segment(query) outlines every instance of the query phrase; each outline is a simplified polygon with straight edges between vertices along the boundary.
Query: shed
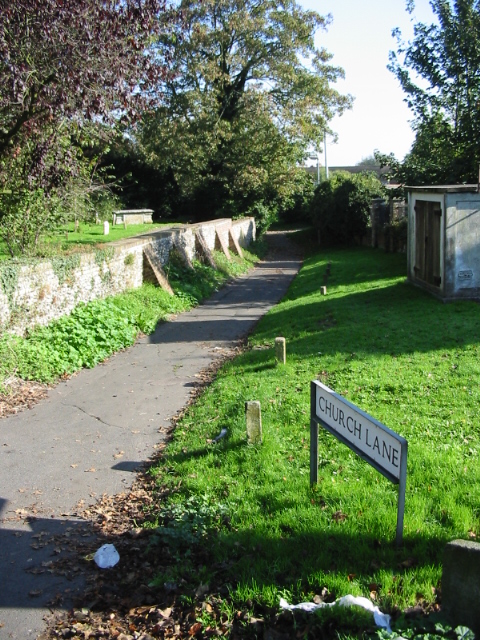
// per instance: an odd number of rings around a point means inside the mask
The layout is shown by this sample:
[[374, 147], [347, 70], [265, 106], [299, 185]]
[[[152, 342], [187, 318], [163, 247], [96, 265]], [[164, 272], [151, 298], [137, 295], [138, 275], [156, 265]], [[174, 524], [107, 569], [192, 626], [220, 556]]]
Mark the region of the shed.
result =
[[421, 186], [407, 186], [408, 201], [407, 277], [409, 281], [429, 291], [444, 301], [459, 299], [480, 299], [480, 200], [479, 185], [469, 185]]

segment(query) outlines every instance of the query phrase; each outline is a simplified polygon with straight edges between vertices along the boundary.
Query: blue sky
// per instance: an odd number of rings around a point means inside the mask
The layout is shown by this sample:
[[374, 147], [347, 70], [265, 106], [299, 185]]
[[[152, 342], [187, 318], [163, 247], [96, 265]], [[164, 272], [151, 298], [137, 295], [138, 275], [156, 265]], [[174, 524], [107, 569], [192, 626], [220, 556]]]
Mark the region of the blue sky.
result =
[[[315, 10], [322, 15], [331, 14], [334, 19], [327, 32], [319, 31], [316, 39], [317, 45], [325, 47], [333, 56], [333, 63], [345, 70], [345, 80], [339, 81], [336, 86], [343, 93], [350, 93], [356, 98], [352, 109], [332, 122], [332, 127], [338, 134], [338, 144], [327, 143], [327, 157], [329, 166], [357, 164], [362, 158], [372, 155], [375, 149], [385, 153], [393, 152], [400, 160], [408, 152], [413, 141], [413, 135], [409, 122], [413, 116], [404, 101], [404, 94], [395, 77], [387, 68], [389, 51], [396, 48], [396, 41], [391, 34], [393, 28], [400, 27], [405, 40], [411, 38], [413, 31], [410, 15], [405, 10], [405, 0], [298, 0], [303, 7]], [[434, 19], [428, 0], [416, 0], [415, 19], [419, 21], [431, 23]]]

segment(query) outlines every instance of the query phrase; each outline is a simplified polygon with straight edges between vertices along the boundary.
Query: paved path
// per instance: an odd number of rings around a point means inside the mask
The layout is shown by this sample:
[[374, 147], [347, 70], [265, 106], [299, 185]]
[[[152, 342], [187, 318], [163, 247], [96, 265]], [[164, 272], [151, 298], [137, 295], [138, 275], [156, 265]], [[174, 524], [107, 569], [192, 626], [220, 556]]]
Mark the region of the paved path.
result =
[[47, 606], [58, 594], [67, 595], [82, 587], [80, 583], [69, 583], [60, 576], [37, 572], [56, 552], [46, 541], [54, 534], [67, 532], [78, 527], [75, 505], [82, 499], [91, 504], [103, 494], [115, 495], [131, 485], [135, 469], [152, 456], [163, 437], [161, 431], [186, 404], [198, 380], [196, 374], [210, 365], [250, 332], [259, 318], [281, 299], [300, 266], [300, 259], [286, 249], [284, 234], [268, 234], [272, 249], [267, 258], [248, 274], [227, 285], [201, 306], [159, 326], [154, 334], [141, 339], [132, 347], [91, 370], [85, 370], [50, 391], [48, 397], [32, 409], [0, 421], [0, 639], [14, 638], [23, 640], [36, 637], [44, 627], [42, 620], [48, 610]]

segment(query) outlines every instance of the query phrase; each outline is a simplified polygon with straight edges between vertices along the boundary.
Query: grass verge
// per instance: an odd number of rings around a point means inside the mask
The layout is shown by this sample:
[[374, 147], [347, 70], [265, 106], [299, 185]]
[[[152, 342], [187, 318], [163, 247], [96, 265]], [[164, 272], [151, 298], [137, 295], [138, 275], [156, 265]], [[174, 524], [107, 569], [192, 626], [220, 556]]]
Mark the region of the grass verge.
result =
[[[396, 613], [417, 605], [428, 611], [438, 609], [442, 554], [446, 542], [455, 538], [475, 538], [480, 535], [480, 469], [477, 463], [480, 441], [477, 415], [480, 398], [479, 374], [480, 320], [478, 304], [464, 301], [446, 305], [405, 282], [405, 256], [362, 249], [323, 252], [308, 258], [284, 300], [259, 323], [246, 352], [224, 366], [208, 389], [178, 423], [172, 440], [153, 471], [161, 497], [150, 513], [158, 556], [157, 587], [176, 585], [193, 602], [200, 588], [222, 603], [222, 619], [234, 616], [236, 611], [249, 611], [245, 619], [278, 609], [280, 596], [295, 602], [319, 598], [329, 602], [347, 593], [369, 597], [385, 612]], [[317, 378], [406, 438], [409, 444], [404, 546], [398, 550], [395, 545], [397, 489], [326, 432], [320, 433], [319, 485], [309, 488], [309, 381]], [[263, 445], [250, 446], [246, 443], [244, 402], [258, 399], [262, 405]], [[274, 360], [274, 338], [280, 335], [287, 339], [287, 365], [277, 366]], [[327, 263], [332, 263], [327, 297], [319, 293]], [[223, 428], [228, 437], [213, 441]]]

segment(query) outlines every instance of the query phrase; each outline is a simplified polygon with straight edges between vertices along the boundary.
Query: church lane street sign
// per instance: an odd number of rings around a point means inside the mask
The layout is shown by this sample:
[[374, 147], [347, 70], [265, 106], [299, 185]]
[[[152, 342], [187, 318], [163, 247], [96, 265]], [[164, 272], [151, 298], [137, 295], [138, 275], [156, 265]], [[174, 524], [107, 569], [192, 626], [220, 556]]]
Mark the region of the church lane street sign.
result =
[[396, 540], [398, 545], [402, 545], [407, 465], [407, 453], [408, 445], [405, 439], [318, 381], [311, 381], [310, 468], [310, 482], [312, 486], [318, 482], [318, 425], [323, 427], [392, 482], [399, 485]]

